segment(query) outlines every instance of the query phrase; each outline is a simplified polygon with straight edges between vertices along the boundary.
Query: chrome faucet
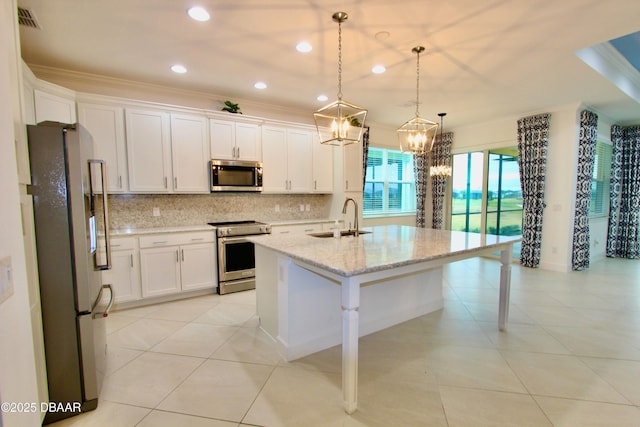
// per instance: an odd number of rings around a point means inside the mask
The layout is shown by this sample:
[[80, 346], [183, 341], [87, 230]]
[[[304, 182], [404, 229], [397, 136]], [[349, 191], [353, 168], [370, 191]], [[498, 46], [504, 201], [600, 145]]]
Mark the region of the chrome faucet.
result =
[[358, 205], [356, 201], [352, 198], [347, 198], [344, 203], [342, 211], [342, 214], [346, 214], [348, 202], [350, 201], [353, 202], [354, 206], [354, 235], [357, 236], [359, 235], [358, 218]]

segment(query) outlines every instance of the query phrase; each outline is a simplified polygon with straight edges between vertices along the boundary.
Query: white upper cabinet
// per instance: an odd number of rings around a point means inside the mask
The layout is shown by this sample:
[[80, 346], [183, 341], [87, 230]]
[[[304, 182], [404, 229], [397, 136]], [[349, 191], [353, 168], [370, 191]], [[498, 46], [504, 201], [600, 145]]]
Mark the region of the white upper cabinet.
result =
[[131, 193], [167, 193], [172, 191], [172, 184], [170, 136], [170, 117], [169, 113], [158, 111], [127, 108], [125, 113], [129, 180], [129, 185]]
[[283, 193], [288, 191], [287, 154], [287, 132], [285, 128], [266, 126], [262, 126], [262, 133], [263, 157], [263, 192], [268, 192]]
[[89, 133], [93, 141], [94, 150], [93, 157], [105, 161], [107, 174], [108, 193], [123, 193], [128, 191], [128, 178], [126, 154], [124, 119], [124, 108], [120, 107], [86, 103], [78, 103], [78, 116], [79, 122]]
[[308, 193], [312, 191], [312, 130], [271, 126], [262, 126], [263, 155], [263, 192], [280, 193]]
[[261, 159], [261, 139], [260, 126], [255, 123], [250, 123], [231, 121], [216, 119], [209, 119], [209, 125], [211, 149], [211, 159], [247, 160], [258, 161]]
[[320, 143], [317, 132], [313, 132], [312, 150], [313, 162], [313, 192], [318, 193], [333, 193], [333, 168], [334, 146]]
[[343, 186], [344, 191], [356, 191], [363, 192], [363, 184], [362, 169], [363, 165], [362, 144], [363, 143], [359, 142], [358, 143], [347, 145], [343, 147], [343, 175], [344, 179]]
[[287, 129], [287, 168], [289, 180], [289, 191], [296, 193], [303, 193], [312, 191], [312, 132], [309, 130], [295, 129]]
[[75, 101], [35, 89], [34, 92], [35, 116], [37, 124], [38, 123], [46, 121], [51, 121], [69, 124], [74, 124], [77, 122]]
[[172, 154], [173, 188], [174, 192], [183, 193], [208, 193], [209, 189], [207, 168], [209, 157], [209, 148], [206, 117], [201, 116], [178, 114], [171, 113], [171, 140]]

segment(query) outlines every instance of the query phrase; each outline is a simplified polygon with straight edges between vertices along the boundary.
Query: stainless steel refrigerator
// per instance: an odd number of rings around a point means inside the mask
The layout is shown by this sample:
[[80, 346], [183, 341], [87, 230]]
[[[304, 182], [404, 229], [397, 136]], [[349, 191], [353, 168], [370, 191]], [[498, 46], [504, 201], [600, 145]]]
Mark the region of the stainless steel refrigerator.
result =
[[[110, 268], [108, 225], [108, 205], [105, 193], [100, 190], [106, 187], [104, 162], [92, 159], [92, 141], [86, 130], [76, 126], [50, 122], [28, 127], [28, 143], [32, 183], [27, 190], [33, 196], [36, 245], [49, 399], [45, 424], [95, 409], [98, 403], [98, 396], [106, 366], [106, 337], [105, 320], [113, 298], [110, 286], [101, 284], [100, 271]], [[98, 248], [98, 223], [105, 236], [103, 249]]]

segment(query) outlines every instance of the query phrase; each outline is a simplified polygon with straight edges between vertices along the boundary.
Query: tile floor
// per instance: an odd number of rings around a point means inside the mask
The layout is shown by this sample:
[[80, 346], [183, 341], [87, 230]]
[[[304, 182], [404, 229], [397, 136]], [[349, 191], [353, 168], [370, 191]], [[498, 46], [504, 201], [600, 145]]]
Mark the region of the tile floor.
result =
[[585, 272], [559, 273], [513, 266], [509, 331], [497, 332], [498, 261], [477, 259], [454, 263], [445, 268], [445, 309], [362, 338], [360, 348], [359, 410], [350, 416], [342, 412], [339, 346], [290, 363], [281, 360], [270, 341], [258, 328], [253, 291], [223, 296], [212, 295], [165, 304], [115, 312], [108, 318], [109, 367], [98, 410], [53, 425], [57, 426], [189, 426], [193, 427], [254, 426], [538, 426], [640, 426], [640, 261], [603, 259]]

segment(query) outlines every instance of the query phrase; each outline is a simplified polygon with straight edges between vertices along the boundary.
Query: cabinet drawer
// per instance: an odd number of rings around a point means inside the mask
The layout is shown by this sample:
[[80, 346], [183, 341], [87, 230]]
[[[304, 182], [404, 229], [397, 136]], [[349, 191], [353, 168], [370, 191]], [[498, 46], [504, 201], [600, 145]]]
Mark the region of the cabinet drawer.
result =
[[186, 244], [207, 243], [213, 243], [215, 239], [215, 235], [213, 229], [210, 231], [199, 232], [183, 233], [179, 233], [179, 244], [182, 245]]
[[111, 247], [112, 251], [126, 250], [130, 250], [135, 249], [136, 245], [136, 238], [132, 237], [113, 238], [112, 236], [111, 241]]
[[214, 234], [213, 229], [211, 231], [180, 233], [173, 233], [159, 234], [148, 236], [140, 236], [140, 248], [144, 248], [168, 246], [202, 243], [214, 243]]
[[139, 238], [140, 248], [147, 248], [169, 246], [175, 246], [180, 244], [181, 239], [179, 234], [174, 234], [168, 233], [166, 234], [158, 234], [147, 236], [142, 236]]

